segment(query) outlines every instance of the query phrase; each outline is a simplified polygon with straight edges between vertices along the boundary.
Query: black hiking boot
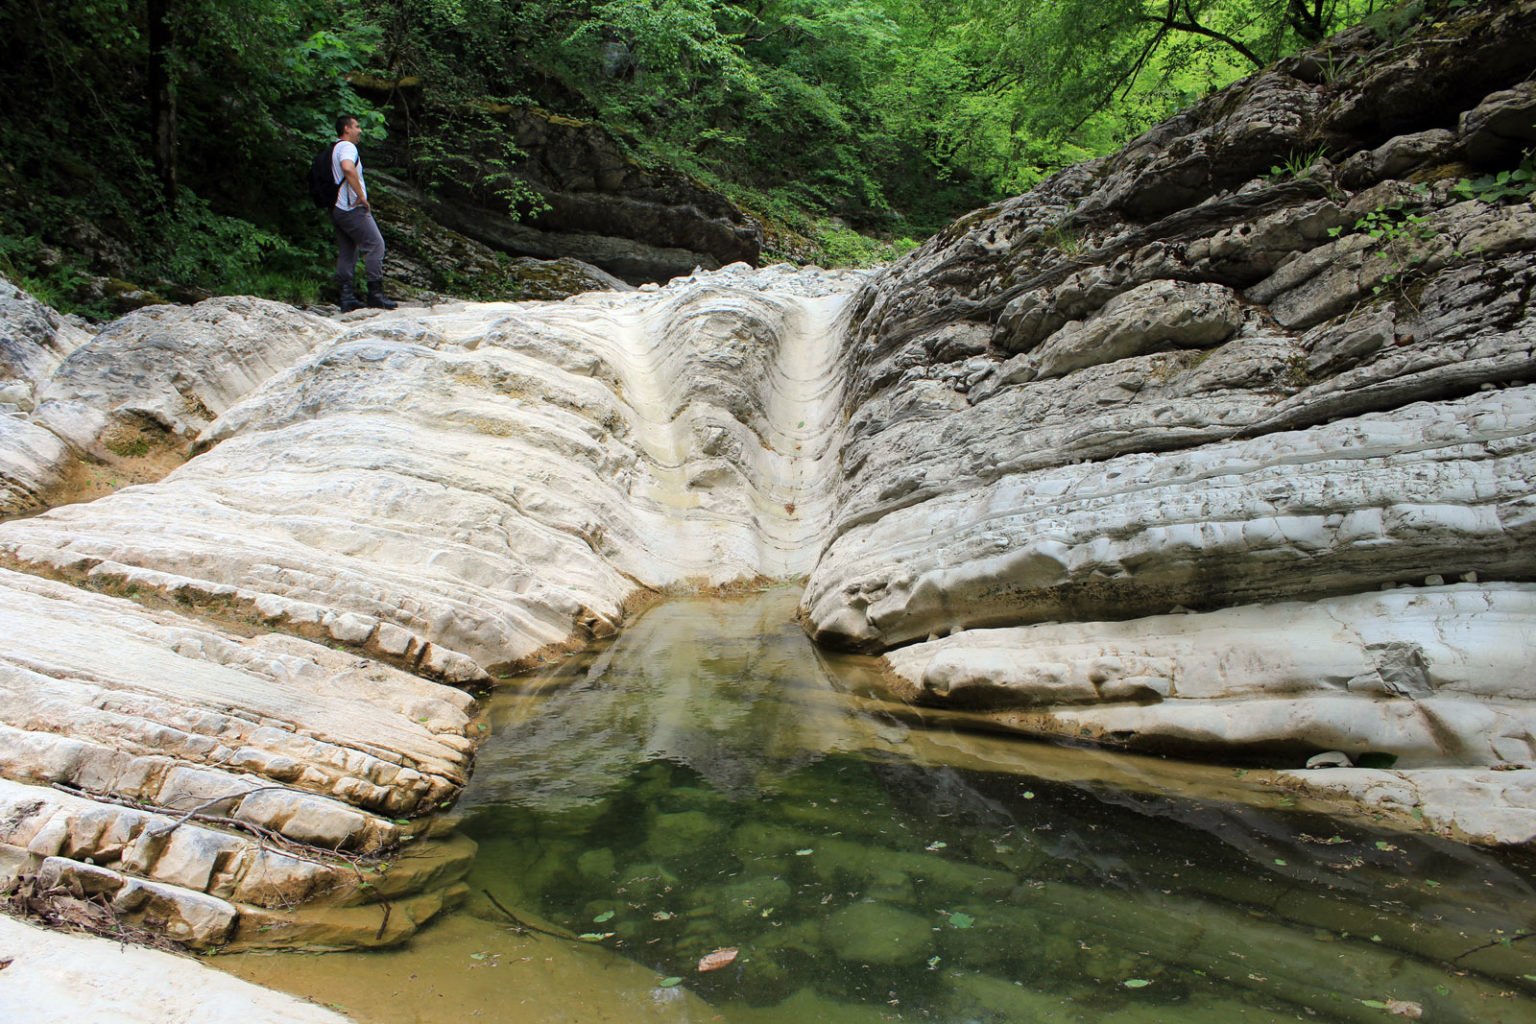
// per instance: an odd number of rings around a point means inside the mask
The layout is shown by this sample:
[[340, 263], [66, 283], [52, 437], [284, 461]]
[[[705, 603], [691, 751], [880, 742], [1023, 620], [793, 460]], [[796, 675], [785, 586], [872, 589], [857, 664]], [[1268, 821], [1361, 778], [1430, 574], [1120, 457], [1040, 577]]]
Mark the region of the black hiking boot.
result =
[[382, 285], [382, 280], [370, 280], [368, 284], [366, 301], [368, 306], [387, 310], [396, 309], [398, 304], [384, 295]]
[[339, 281], [339, 308], [342, 313], [347, 313], [364, 307], [365, 303], [359, 299], [355, 291], [351, 280]]

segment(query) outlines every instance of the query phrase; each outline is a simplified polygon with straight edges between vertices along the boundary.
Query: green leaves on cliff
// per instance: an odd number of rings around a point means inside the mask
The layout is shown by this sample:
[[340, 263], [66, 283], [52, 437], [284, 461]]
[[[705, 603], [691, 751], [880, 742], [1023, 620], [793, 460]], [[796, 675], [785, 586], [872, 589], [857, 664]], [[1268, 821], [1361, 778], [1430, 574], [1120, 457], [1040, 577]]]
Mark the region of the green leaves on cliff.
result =
[[[247, 285], [263, 259], [300, 267], [307, 252], [323, 266], [328, 232], [305, 207], [294, 177], [343, 109], [361, 115], [372, 168], [396, 161], [424, 186], [453, 183], [521, 214], [536, 213], [541, 200], [517, 175], [522, 152], [501, 115], [514, 106], [537, 105], [555, 115], [596, 120], [632, 139], [634, 160], [675, 165], [797, 232], [810, 257], [876, 258], [881, 253], [846, 234], [848, 227], [892, 237], [921, 233], [994, 198], [1021, 190], [1056, 168], [1106, 151], [1222, 83], [1372, 11], [1374, 0], [56, 0], [0, 5], [0, 238], [13, 260], [48, 248], [89, 252], [96, 273], [184, 275], [212, 291]], [[253, 227], [231, 263], [217, 257], [243, 221]], [[204, 203], [181, 215], [167, 210], [185, 187]], [[153, 27], [168, 34], [152, 47]]]

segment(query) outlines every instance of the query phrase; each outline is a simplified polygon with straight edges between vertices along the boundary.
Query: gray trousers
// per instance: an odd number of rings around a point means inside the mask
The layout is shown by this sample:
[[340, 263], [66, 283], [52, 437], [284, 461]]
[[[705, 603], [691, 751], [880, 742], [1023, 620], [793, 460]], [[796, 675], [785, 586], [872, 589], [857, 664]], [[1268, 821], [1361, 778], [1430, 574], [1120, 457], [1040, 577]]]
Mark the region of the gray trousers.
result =
[[385, 250], [385, 243], [374, 219], [369, 211], [360, 207], [346, 212], [332, 206], [330, 214], [335, 230], [338, 253], [336, 276], [339, 283], [351, 283], [359, 254], [364, 260], [367, 281], [381, 281], [383, 273], [382, 266]]

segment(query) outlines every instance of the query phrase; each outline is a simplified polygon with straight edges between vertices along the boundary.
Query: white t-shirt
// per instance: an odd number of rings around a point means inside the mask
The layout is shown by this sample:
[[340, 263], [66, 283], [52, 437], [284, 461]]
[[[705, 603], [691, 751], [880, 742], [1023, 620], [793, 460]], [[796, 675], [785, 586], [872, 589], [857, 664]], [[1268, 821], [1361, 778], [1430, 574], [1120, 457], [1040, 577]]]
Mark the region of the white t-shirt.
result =
[[336, 208], [345, 212], [357, 207], [359, 198], [345, 179], [342, 169], [342, 160], [351, 160], [354, 164], [359, 182], [362, 186], [362, 199], [367, 197], [366, 183], [363, 179], [363, 169], [357, 147], [352, 142], [340, 141], [335, 146], [332, 153], [333, 180], [340, 186], [337, 196]]

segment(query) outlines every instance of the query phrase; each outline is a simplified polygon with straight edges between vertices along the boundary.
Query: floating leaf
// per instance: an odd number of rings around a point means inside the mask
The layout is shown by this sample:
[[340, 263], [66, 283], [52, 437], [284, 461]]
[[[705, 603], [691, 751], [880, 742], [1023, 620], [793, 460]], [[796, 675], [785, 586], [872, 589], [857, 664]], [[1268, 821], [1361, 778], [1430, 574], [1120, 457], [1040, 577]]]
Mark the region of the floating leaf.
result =
[[936, 970], [941, 961], [941, 957], [937, 955], [931, 957], [926, 961], [929, 971]]
[[1035, 794], [1031, 791], [1026, 790], [1023, 794], [1023, 798], [1027, 800], [1032, 800], [1035, 798]]
[[1124, 987], [1135, 989], [1143, 988], [1149, 986], [1151, 982], [1145, 979], [1134, 978], [1128, 979], [1123, 982]]
[[612, 937], [614, 933], [596, 933], [591, 932], [587, 933], [583, 933], [578, 936], [581, 940], [591, 942], [600, 942], [607, 938]]
[[658, 987], [665, 988], [670, 988], [675, 987], [681, 983], [683, 979], [678, 976], [670, 976], [659, 980]]
[[652, 920], [660, 922], [673, 919], [675, 915], [667, 911], [663, 910], [652, 913]]
[[712, 971], [728, 966], [736, 960], [739, 950], [733, 947], [719, 949], [706, 955], [698, 961], [697, 969], [700, 973]]
[[603, 923], [612, 919], [615, 915], [615, 911], [609, 910], [601, 913], [593, 918], [593, 923]]
[[1423, 881], [1425, 885], [1432, 888], [1436, 888], [1440, 887], [1440, 883], [1438, 881], [1427, 879]]
[[468, 955], [472, 960], [481, 961], [485, 960], [487, 958], [487, 954], [483, 952], [475, 952]]
[[926, 850], [932, 852], [947, 848], [947, 843], [943, 841], [934, 841], [925, 847]]
[[[1521, 976], [1526, 980], [1536, 982], [1536, 974], [1526, 974]], [[1437, 989], [1439, 988], [1444, 986], [1438, 986]], [[1448, 993], [1442, 993], [1447, 995]]]
[[953, 912], [949, 918], [950, 924], [957, 929], [966, 929], [971, 928], [974, 924], [974, 918], [967, 914], [960, 912]]
[[1385, 840], [1377, 840], [1374, 847], [1380, 851], [1389, 852], [1399, 851], [1399, 847]]
[[1381, 1001], [1372, 999], [1363, 999], [1358, 1001], [1364, 1006], [1375, 1009], [1387, 1009], [1387, 1004]]
[[1276, 866], [1280, 866], [1282, 867], [1287, 866], [1287, 861], [1281, 858], [1275, 858], [1273, 862]]
[[811, 856], [814, 852], [814, 848], [804, 848], [796, 851], [796, 856]]

